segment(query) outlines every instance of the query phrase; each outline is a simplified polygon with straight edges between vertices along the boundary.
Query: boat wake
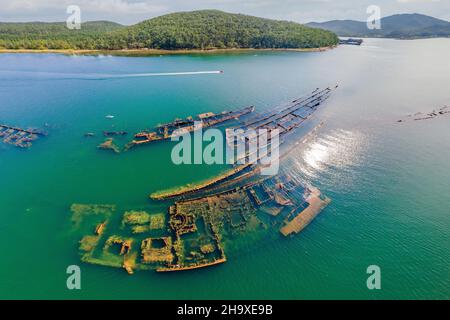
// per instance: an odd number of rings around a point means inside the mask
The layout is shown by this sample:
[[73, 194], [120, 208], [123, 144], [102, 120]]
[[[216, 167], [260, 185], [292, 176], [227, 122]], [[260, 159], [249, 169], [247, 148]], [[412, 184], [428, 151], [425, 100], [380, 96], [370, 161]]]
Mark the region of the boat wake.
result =
[[92, 73], [88, 74], [66, 73], [61, 73], [34, 71], [11, 72], [2, 70], [0, 73], [0, 79], [3, 73], [7, 78], [11, 73], [15, 78], [19, 73], [22, 80], [24, 75], [28, 76], [34, 80], [99, 80], [118, 79], [135, 78], [158, 77], [185, 76], [210, 75], [216, 75], [225, 73], [221, 70], [207, 71], [170, 72], [147, 73], [113, 74], [108, 74]]
[[102, 77], [104, 78], [129, 78], [148, 77], [169, 76], [179, 76], [198, 75], [217, 74], [221, 74], [224, 72], [222, 71], [195, 71], [191, 72], [179, 72], [157, 73], [149, 73], [133, 74], [111, 75], [106, 75]]

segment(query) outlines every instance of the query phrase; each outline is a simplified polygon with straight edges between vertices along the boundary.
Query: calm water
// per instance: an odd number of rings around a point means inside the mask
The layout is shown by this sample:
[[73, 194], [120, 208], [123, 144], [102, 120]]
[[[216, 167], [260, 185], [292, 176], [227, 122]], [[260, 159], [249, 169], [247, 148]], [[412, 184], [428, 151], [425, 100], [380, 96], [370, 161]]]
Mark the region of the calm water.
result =
[[[231, 55], [147, 57], [143, 58], [0, 54], [0, 122], [27, 127], [48, 124], [49, 136], [38, 142], [27, 152], [0, 144], [0, 253], [0, 298], [161, 298], [355, 298], [370, 299], [393, 298], [450, 298], [450, 116], [425, 121], [395, 122], [411, 113], [427, 112], [450, 103], [450, 64], [448, 58], [450, 39], [404, 41], [373, 39], [358, 47], [349, 46], [322, 53], [266, 53]], [[218, 267], [192, 272], [168, 274], [141, 271], [130, 277], [122, 270], [82, 264], [82, 290], [75, 292], [66, 289], [66, 266], [80, 263], [76, 247], [80, 235], [71, 231], [69, 206], [73, 203], [115, 203], [121, 207], [148, 206], [146, 195], [156, 190], [210, 177], [224, 169], [219, 167], [177, 167], [170, 164], [170, 144], [159, 144], [142, 148], [118, 156], [95, 150], [100, 138], [84, 139], [83, 133], [115, 129], [133, 132], [178, 117], [254, 104], [260, 110], [334, 83], [341, 84], [321, 114], [326, 124], [314, 137], [295, 151], [295, 166], [304, 179], [319, 187], [334, 201], [302, 234], [290, 239], [275, 238], [271, 241], [231, 252], [227, 263]], [[124, 75], [132, 73], [197, 71], [201, 70], [225, 70], [224, 75], [207, 75], [113, 79], [101, 79], [98, 74]], [[366, 288], [366, 268], [373, 264], [381, 266], [382, 290], [374, 292]], [[116, 115], [114, 120], [104, 119], [107, 114]]]

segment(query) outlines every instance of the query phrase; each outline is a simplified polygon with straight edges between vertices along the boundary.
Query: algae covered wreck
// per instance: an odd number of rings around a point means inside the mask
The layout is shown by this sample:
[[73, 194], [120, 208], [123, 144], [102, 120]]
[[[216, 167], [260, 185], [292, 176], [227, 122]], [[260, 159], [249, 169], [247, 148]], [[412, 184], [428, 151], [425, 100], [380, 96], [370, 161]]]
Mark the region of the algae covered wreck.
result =
[[[294, 176], [286, 173], [276, 177], [263, 179], [208, 196], [177, 201], [168, 207], [167, 222], [164, 214], [141, 211], [122, 212], [123, 222], [120, 228], [109, 229], [110, 221], [107, 217], [101, 217], [92, 228], [92, 233], [84, 236], [80, 243], [80, 251], [84, 262], [119, 268], [123, 266], [130, 274], [137, 270], [154, 270], [161, 272], [189, 270], [220, 264], [227, 260], [226, 255], [227, 244], [235, 239], [248, 233], [266, 234], [278, 230], [285, 236], [302, 231], [330, 200], [322, 196], [318, 190], [311, 187], [306, 187]], [[83, 206], [86, 215], [90, 215], [97, 206]]]
[[144, 130], [136, 134], [133, 140], [127, 144], [125, 148], [129, 149], [136, 146], [147, 144], [158, 141], [167, 140], [175, 136], [182, 130], [185, 132], [192, 132], [196, 129], [195, 122], [201, 123], [202, 127], [206, 128], [218, 125], [232, 120], [236, 120], [253, 112], [254, 110], [254, 106], [249, 106], [247, 107], [233, 111], [224, 111], [218, 115], [211, 112], [200, 114], [194, 117], [188, 117], [185, 119], [175, 119], [174, 121], [164, 124], [160, 124], [153, 130]]
[[30, 148], [33, 142], [37, 140], [41, 137], [46, 135], [46, 133], [42, 131], [34, 129], [25, 129], [17, 127], [10, 126], [5, 124], [0, 124], [0, 138], [2, 142], [11, 145], [21, 148]]
[[[256, 239], [267, 237], [283, 237], [301, 232], [331, 201], [317, 189], [304, 183], [292, 164], [289, 154], [304, 140], [295, 134], [328, 98], [333, 89], [327, 88], [323, 90], [317, 89], [305, 98], [296, 99], [265, 114], [253, 117], [241, 126], [260, 128], [281, 128], [280, 161], [280, 169], [277, 175], [261, 175], [261, 164], [236, 165], [227, 172], [203, 182], [188, 186], [152, 193], [148, 203], [139, 208], [119, 208], [109, 205], [72, 205], [74, 225], [86, 225], [87, 234], [80, 241], [79, 248], [83, 262], [125, 269], [130, 274], [137, 270], [155, 270], [159, 272], [168, 272], [197, 269], [221, 264], [227, 261], [227, 253], [235, 247], [236, 240], [250, 234]], [[242, 157], [246, 158], [250, 154], [244, 153]]]

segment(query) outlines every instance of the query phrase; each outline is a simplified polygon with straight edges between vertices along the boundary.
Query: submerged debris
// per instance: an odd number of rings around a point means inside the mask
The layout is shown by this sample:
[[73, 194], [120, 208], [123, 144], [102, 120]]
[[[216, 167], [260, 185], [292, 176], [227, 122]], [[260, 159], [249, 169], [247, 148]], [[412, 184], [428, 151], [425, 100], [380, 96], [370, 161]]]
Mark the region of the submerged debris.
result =
[[316, 190], [307, 198], [308, 207], [297, 213], [297, 214], [292, 220], [286, 219], [284, 223], [285, 224], [280, 230], [285, 237], [294, 233], [299, 233], [321, 212], [323, 208], [329, 204], [331, 200], [329, 198], [321, 199], [320, 196], [320, 191]]
[[36, 140], [41, 136], [47, 135], [42, 131], [31, 129], [24, 129], [16, 127], [8, 126], [9, 125], [0, 124], [0, 137], [4, 143], [13, 145], [17, 147], [24, 148], [28, 148], [32, 146], [32, 142]]
[[416, 112], [418, 113], [408, 115], [405, 119], [400, 119], [396, 122], [400, 123], [410, 121], [410, 120], [415, 121], [427, 120], [432, 119], [448, 114], [450, 114], [450, 108], [447, 106], [443, 106], [445, 107], [442, 107], [437, 110], [433, 110], [432, 112], [428, 113]]
[[105, 230], [107, 222], [108, 221], [101, 223], [97, 225], [95, 232], [98, 235], [102, 235]]
[[112, 214], [115, 210], [115, 206], [113, 205], [86, 204], [73, 204], [70, 209], [72, 213], [71, 221], [75, 226], [79, 226], [85, 218], [93, 216], [108, 220]]
[[115, 152], [116, 153], [120, 153], [120, 150], [118, 146], [114, 144], [114, 139], [112, 138], [107, 138], [104, 142], [99, 145], [98, 146], [99, 149], [107, 150], [111, 150]]
[[105, 131], [103, 132], [104, 136], [121, 136], [126, 135], [129, 133], [125, 131]]
[[130, 212], [125, 212], [122, 222], [123, 225], [137, 225], [148, 224], [150, 221], [150, 215], [144, 211], [128, 211]]
[[90, 252], [94, 250], [97, 245], [100, 238], [100, 236], [96, 235], [85, 235], [80, 242], [80, 250], [87, 252]]
[[172, 241], [171, 237], [165, 237], [161, 238], [148, 238], [143, 240], [141, 246], [141, 251], [142, 263], [147, 264], [161, 263], [170, 264], [173, 262], [174, 256], [172, 252]]
[[161, 213], [157, 214], [153, 214], [151, 215], [144, 211], [129, 211], [124, 214], [122, 222], [122, 227], [127, 226], [131, 228], [133, 234], [138, 234], [147, 232], [151, 230], [156, 230], [164, 228], [165, 222], [165, 215]]

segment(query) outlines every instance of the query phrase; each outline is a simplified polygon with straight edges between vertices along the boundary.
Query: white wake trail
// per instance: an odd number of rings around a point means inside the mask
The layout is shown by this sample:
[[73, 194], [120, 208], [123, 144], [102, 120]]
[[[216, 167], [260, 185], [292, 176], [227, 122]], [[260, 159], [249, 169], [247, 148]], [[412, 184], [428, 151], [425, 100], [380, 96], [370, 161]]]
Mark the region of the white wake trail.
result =
[[218, 70], [216, 71], [204, 71], [182, 72], [177, 72], [155, 73], [149, 73], [131, 74], [109, 75], [102, 75], [103, 78], [125, 78], [144, 77], [165, 76], [177, 76], [196, 75], [217, 74], [221, 74], [224, 72], [219, 70]]
[[156, 73], [114, 74], [92, 73], [85, 74], [77, 73], [61, 73], [57, 72], [37, 71], [16, 71], [0, 70], [0, 79], [3, 74], [17, 76], [20, 72], [20, 74], [30, 76], [39, 80], [103, 80], [114, 79], [137, 78], [151, 77], [178, 76], [201, 75], [222, 74], [225, 72], [220, 70], [214, 71], [202, 71], [180, 72], [162, 72]]

